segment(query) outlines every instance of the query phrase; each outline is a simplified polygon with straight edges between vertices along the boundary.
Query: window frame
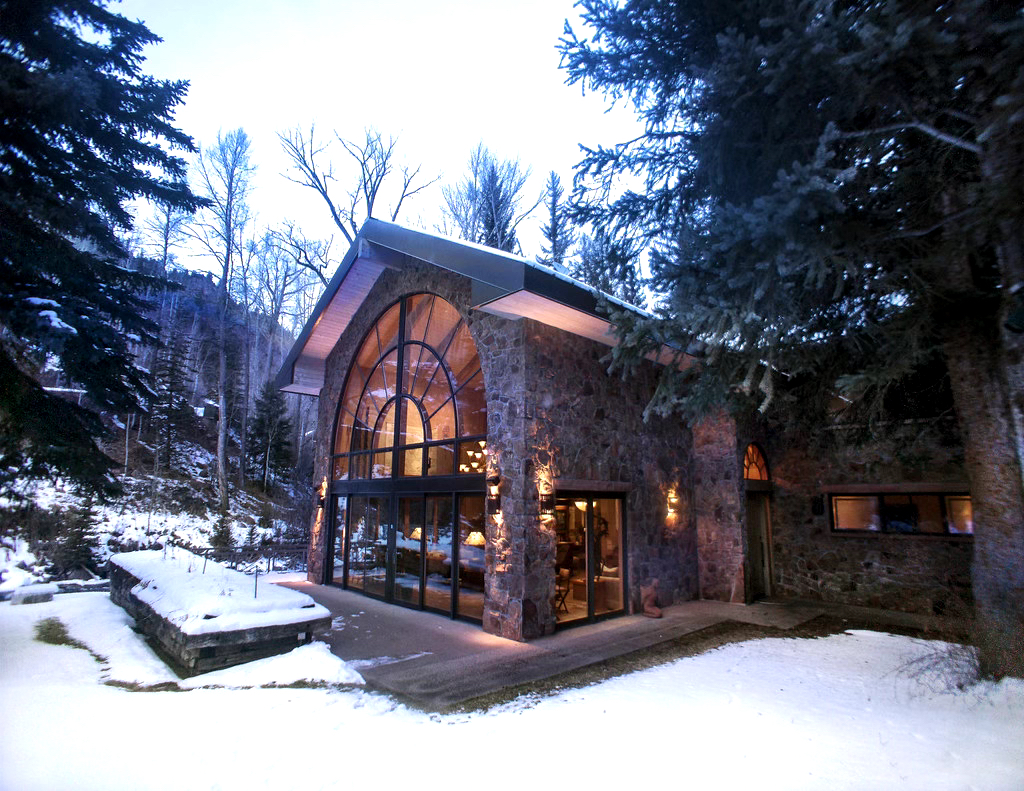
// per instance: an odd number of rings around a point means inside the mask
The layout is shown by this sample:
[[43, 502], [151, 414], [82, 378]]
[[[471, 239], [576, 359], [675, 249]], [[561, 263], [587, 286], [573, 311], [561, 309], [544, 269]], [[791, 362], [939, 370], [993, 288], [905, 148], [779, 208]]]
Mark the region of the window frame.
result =
[[[973, 539], [973, 502], [972, 509], [971, 532], [955, 532], [950, 530], [951, 522], [947, 502], [950, 497], [965, 498], [971, 503], [971, 496], [968, 490], [960, 488], [920, 488], [910, 489], [883, 487], [872, 489], [857, 487], [856, 491], [836, 489], [827, 491], [830, 534], [834, 536], [895, 536], [952, 539]], [[890, 520], [886, 518], [886, 497], [934, 497], [938, 500], [941, 522], [943, 528], [942, 532], [917, 530], [893, 529], [888, 528]], [[859, 529], [838, 527], [836, 516], [836, 498], [858, 498], [875, 500], [875, 513], [879, 522], [879, 529]]]
[[[483, 476], [483, 469], [460, 472], [460, 458], [462, 445], [486, 443], [486, 433], [461, 435], [464, 419], [458, 398], [478, 376], [482, 377], [482, 363], [465, 318], [453, 308], [458, 321], [441, 336], [445, 343], [443, 350], [430, 345], [424, 337], [408, 337], [407, 318], [410, 304], [417, 297], [424, 296], [432, 299], [426, 327], [433, 316], [437, 300], [447, 301], [441, 296], [427, 291], [404, 295], [381, 311], [357, 346], [342, 388], [333, 426], [329, 469], [333, 490], [346, 490], [355, 485], [382, 480], [442, 481], [451, 478], [471, 480]], [[431, 383], [439, 374], [447, 385], [449, 395], [434, 412], [438, 412], [447, 404], [451, 404], [455, 426], [454, 436], [404, 445], [400, 444], [400, 422], [411, 402], [423, 413], [422, 403], [404, 386], [406, 355], [413, 354], [413, 348], [419, 348], [418, 357], [422, 359], [423, 349], [428, 351], [438, 360], [438, 368], [431, 377]], [[395, 369], [397, 377], [389, 397], [375, 419], [375, 425], [362, 430], [358, 410], [372, 381], [374, 373], [384, 360], [392, 354], [396, 355]], [[356, 405], [356, 413], [349, 429], [348, 450], [337, 453], [338, 436], [346, 413], [345, 398], [360, 353], [370, 338], [377, 338], [377, 359], [367, 370]], [[473, 346], [475, 364], [473, 372], [462, 382], [454, 381], [446, 356], [461, 328], [465, 326], [467, 335]], [[453, 454], [453, 471], [449, 474], [432, 475], [427, 464], [431, 447], [449, 446]], [[395, 428], [392, 445], [387, 448], [374, 448], [379, 422], [393, 401]], [[378, 326], [397, 305], [398, 309], [397, 335], [392, 344], [382, 345]], [[421, 452], [422, 472], [416, 476], [405, 476], [404, 453]], [[385, 452], [392, 456], [389, 475], [374, 477], [375, 456]], [[369, 442], [366, 448], [355, 449], [355, 440], [360, 431], [368, 435]], [[429, 433], [428, 421], [432, 414], [425, 420], [425, 433]], [[341, 467], [345, 470], [344, 477], [337, 477]], [[370, 474], [357, 476], [357, 469]]]

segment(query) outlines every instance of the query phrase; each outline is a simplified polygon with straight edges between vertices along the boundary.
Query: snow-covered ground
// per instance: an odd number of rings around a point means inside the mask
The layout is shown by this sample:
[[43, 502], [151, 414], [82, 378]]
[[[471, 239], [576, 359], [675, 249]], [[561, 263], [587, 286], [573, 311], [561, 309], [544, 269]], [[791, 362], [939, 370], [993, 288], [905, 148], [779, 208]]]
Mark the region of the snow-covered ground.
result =
[[[526, 697], [486, 712], [451, 715], [425, 714], [353, 685], [359, 676], [317, 642], [285, 656], [200, 676], [181, 686], [217, 685], [185, 691], [131, 691], [105, 682], [155, 685], [175, 679], [129, 627], [129, 619], [101, 593], [59, 595], [50, 603], [16, 606], [0, 602], [0, 789], [66, 789], [320, 789], [364, 786], [539, 788], [892, 789], [1021, 789], [1024, 785], [1024, 681], [1009, 680], [950, 693], [921, 667], [942, 644], [861, 631], [817, 640], [769, 639], [732, 645], [670, 664], [546, 698]], [[84, 650], [34, 641], [34, 623], [54, 616], [105, 661], [100, 663]], [[322, 688], [260, 688], [305, 678], [336, 685]]]

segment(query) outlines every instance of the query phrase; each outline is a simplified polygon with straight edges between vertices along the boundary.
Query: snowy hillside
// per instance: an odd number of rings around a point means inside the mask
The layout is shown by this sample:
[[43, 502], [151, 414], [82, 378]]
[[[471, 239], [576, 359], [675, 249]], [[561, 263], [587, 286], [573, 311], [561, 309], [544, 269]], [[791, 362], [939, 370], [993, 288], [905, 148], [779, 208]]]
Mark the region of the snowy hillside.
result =
[[[86, 576], [82, 564], [101, 574], [107, 559], [112, 553], [162, 547], [171, 543], [196, 550], [211, 547], [217, 526], [216, 493], [212, 479], [213, 455], [199, 445], [191, 445], [183, 466], [172, 478], [141, 474], [123, 477], [124, 497], [105, 504], [93, 503], [90, 545], [94, 563], [75, 564], [71, 576]], [[28, 504], [17, 508], [12, 502], [0, 503], [6, 517], [0, 541], [0, 596], [20, 585], [68, 575], [54, 568], [54, 555], [60, 552], [62, 533], [87, 503], [60, 482], [54, 485], [37, 483], [23, 488]], [[247, 547], [303, 539], [303, 515], [290, 506], [290, 491], [283, 491], [276, 500], [231, 488], [228, 526], [233, 547]]]

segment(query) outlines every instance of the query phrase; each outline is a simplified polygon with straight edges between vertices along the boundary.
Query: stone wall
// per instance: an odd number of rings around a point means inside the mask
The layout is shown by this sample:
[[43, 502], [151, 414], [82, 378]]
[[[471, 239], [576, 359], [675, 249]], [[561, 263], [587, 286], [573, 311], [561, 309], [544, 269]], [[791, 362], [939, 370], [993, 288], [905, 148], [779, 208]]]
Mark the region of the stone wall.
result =
[[[846, 485], [927, 484], [948, 483], [951, 489], [963, 488], [965, 480], [958, 447], [928, 440], [910, 428], [902, 436], [867, 447], [843, 446], [837, 442], [825, 452], [767, 442], [768, 460], [773, 476], [772, 514], [774, 591], [779, 595], [932, 614], [963, 614], [972, 602], [970, 570], [974, 540], [968, 537], [838, 534], [831, 531], [827, 492]], [[815, 515], [812, 500], [820, 496], [824, 512]]]
[[700, 598], [732, 602], [742, 602], [746, 599], [744, 564], [746, 549], [742, 471], [742, 456], [737, 444], [735, 423], [726, 414], [703, 419], [693, 429], [695, 519], [699, 560]]
[[[625, 492], [627, 611], [639, 611], [641, 585], [657, 578], [660, 601], [664, 604], [697, 597], [697, 546], [691, 501], [691, 437], [681, 422], [653, 417], [646, 423], [642, 414], [656, 387], [657, 371], [653, 364], [643, 365], [626, 379], [607, 374], [609, 347], [534, 321], [524, 321], [526, 349], [525, 449], [538, 489], [550, 485], [596, 491], [618, 489]], [[529, 632], [544, 633], [554, 628], [555, 614], [553, 609], [555, 536], [553, 521], [548, 517], [528, 536], [524, 606], [537, 622], [526, 621]], [[670, 490], [678, 496], [674, 516], [667, 513]]]
[[[594, 489], [611, 482], [629, 491], [626, 500], [628, 601], [639, 607], [639, 585], [658, 577], [663, 603], [697, 596], [696, 538], [691, 497], [689, 433], [676, 422], [657, 419], [645, 425], [642, 412], [654, 389], [656, 371], [652, 364], [625, 382], [606, 374], [608, 347], [530, 320], [513, 321], [466, 309], [470, 302], [469, 281], [430, 265], [384, 271], [327, 360], [327, 377], [320, 398], [314, 482], [328, 476], [335, 417], [349, 363], [366, 332], [385, 309], [402, 296], [422, 292], [436, 293], [456, 306], [465, 317], [480, 356], [487, 398], [489, 471], [498, 471], [501, 481], [501, 513], [488, 515], [485, 555], [487, 570], [483, 622], [485, 631], [521, 641], [552, 632], [555, 626], [554, 599], [555, 536], [553, 519], [540, 513], [539, 488], [550, 487], [559, 479], [594, 483]], [[309, 580], [323, 583], [327, 525], [313, 522]], [[669, 488], [679, 493], [675, 517], [666, 514]]]

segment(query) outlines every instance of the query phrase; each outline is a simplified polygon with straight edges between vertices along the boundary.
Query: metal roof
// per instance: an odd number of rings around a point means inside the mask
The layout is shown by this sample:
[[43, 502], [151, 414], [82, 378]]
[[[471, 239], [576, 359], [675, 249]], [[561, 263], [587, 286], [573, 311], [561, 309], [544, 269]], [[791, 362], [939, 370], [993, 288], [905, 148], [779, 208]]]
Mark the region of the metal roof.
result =
[[[432, 234], [370, 218], [362, 226], [280, 369], [275, 382], [282, 391], [317, 396], [325, 382], [325, 360], [384, 270], [401, 269], [415, 261], [424, 262], [471, 279], [472, 308], [513, 320], [529, 318], [613, 347], [619, 342], [611, 323], [600, 307], [604, 301], [644, 315], [639, 309], [539, 263], [495, 249]], [[678, 358], [677, 351], [664, 346], [655, 359], [666, 364]]]

